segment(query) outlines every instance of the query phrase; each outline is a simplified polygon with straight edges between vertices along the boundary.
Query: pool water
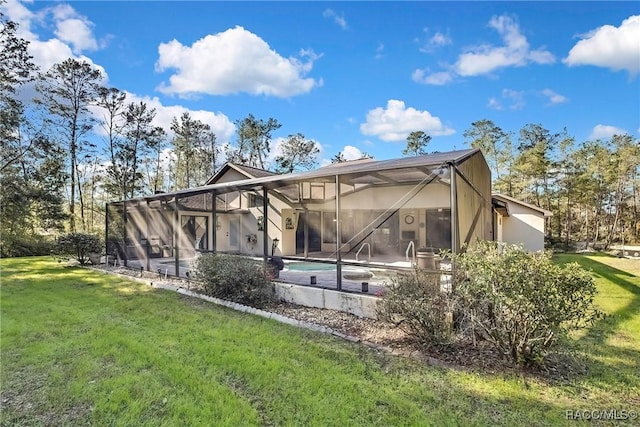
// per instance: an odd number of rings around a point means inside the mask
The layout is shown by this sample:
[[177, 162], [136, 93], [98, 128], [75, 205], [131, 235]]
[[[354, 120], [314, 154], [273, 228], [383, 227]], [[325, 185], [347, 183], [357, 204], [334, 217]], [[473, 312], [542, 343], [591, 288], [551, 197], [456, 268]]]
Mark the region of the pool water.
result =
[[[192, 262], [188, 260], [180, 260], [178, 265], [182, 268], [191, 268], [192, 266]], [[158, 263], [158, 265], [170, 267], [174, 267], [175, 265], [175, 261], [164, 261], [166, 262], [162, 262]]]
[[330, 264], [317, 263], [307, 262], [295, 262], [291, 263], [287, 263], [286, 265], [289, 271], [301, 271], [305, 272], [312, 271], [336, 271], [336, 265]]

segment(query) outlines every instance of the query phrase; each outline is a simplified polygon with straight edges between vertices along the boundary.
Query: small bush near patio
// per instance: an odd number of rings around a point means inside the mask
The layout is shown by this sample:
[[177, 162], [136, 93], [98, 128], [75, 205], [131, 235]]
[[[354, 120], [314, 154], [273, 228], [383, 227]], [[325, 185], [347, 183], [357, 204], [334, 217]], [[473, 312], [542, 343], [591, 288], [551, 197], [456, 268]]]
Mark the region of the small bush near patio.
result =
[[59, 237], [56, 244], [56, 254], [63, 256], [69, 256], [74, 258], [82, 265], [87, 264], [90, 259], [89, 254], [92, 253], [101, 253], [103, 248], [99, 237], [95, 235], [83, 233], [68, 233]]
[[426, 347], [445, 344], [449, 341], [451, 334], [450, 314], [452, 310], [452, 301], [449, 293], [441, 292], [437, 275], [416, 268], [411, 274], [403, 275], [398, 275], [392, 278], [390, 287], [378, 304], [377, 313], [380, 319], [395, 323], [404, 331], [413, 337], [421, 344]]
[[196, 260], [194, 268], [196, 280], [200, 283], [203, 292], [211, 296], [261, 308], [273, 300], [274, 293], [272, 284], [269, 280], [264, 266], [252, 259], [240, 256], [220, 254], [204, 254]]
[[593, 304], [597, 289], [591, 276], [576, 263], [571, 263], [561, 266], [552, 263], [550, 253], [529, 253], [519, 246], [502, 246], [492, 242], [479, 242], [476, 246], [453, 258], [457, 272], [454, 296], [461, 323], [469, 325], [472, 333], [487, 340], [507, 358], [519, 366], [539, 364], [550, 349], [570, 331], [583, 328], [599, 316]]

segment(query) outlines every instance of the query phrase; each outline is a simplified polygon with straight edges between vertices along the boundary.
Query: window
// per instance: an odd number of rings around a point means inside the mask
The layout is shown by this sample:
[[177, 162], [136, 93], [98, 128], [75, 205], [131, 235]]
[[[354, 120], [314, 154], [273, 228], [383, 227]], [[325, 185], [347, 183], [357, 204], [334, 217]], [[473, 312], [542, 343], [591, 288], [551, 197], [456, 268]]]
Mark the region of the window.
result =
[[259, 207], [263, 207], [264, 201], [264, 197], [261, 195], [256, 194], [252, 193], [248, 193], [248, 207], [251, 208]]

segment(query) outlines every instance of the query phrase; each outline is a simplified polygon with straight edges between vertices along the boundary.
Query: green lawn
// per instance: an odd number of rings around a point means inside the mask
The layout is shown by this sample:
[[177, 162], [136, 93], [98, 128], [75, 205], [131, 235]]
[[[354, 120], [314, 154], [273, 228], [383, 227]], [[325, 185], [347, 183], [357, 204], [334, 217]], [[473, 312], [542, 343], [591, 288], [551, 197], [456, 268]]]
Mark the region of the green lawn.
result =
[[[640, 279], [637, 265], [615, 265], [620, 260], [601, 256], [586, 257], [562, 255], [558, 261], [577, 260], [594, 271], [601, 292], [597, 304], [612, 315], [568, 343], [579, 351], [578, 363], [589, 365], [588, 373], [574, 375], [570, 380], [552, 382], [511, 373], [480, 373], [434, 368], [406, 359], [377, 354], [360, 345], [229, 310], [208, 303], [76, 267], [67, 267], [48, 258], [0, 259], [1, 275], [1, 365], [1, 422], [2, 426], [29, 425], [190, 425], [318, 425], [322, 426], [463, 425], [576, 425], [576, 421], [566, 419], [565, 410], [640, 409]], [[629, 420], [614, 425], [633, 425]], [[622, 270], [637, 269], [633, 275]]]

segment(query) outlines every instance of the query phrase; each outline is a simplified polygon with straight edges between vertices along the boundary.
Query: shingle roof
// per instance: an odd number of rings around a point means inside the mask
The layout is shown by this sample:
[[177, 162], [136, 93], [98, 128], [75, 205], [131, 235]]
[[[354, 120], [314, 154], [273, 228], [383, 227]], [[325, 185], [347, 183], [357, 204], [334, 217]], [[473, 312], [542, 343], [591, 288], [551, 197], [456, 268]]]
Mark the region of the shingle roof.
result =
[[212, 177], [208, 179], [205, 185], [209, 185], [213, 184], [225, 173], [230, 169], [233, 169], [243, 174], [249, 179], [258, 178], [276, 175], [276, 173], [269, 171], [261, 169], [248, 166], [231, 163], [227, 163], [221, 167]]
[[539, 207], [511, 197], [498, 193], [492, 193], [492, 199], [502, 201], [508, 203], [514, 203], [542, 213], [545, 217], [549, 217], [553, 216], [553, 213], [545, 209]]

